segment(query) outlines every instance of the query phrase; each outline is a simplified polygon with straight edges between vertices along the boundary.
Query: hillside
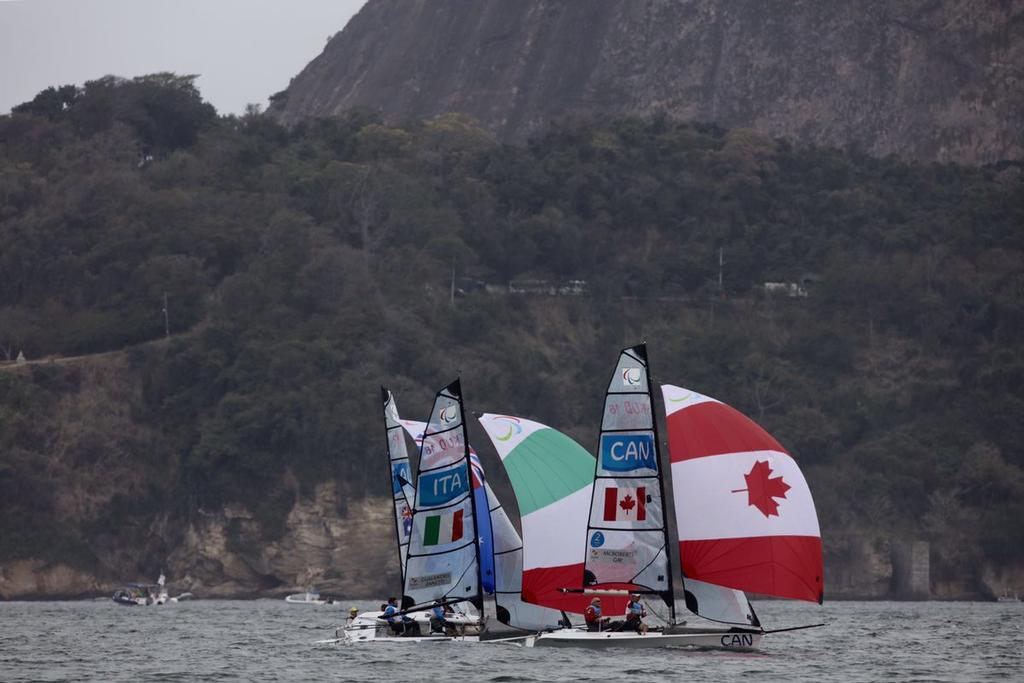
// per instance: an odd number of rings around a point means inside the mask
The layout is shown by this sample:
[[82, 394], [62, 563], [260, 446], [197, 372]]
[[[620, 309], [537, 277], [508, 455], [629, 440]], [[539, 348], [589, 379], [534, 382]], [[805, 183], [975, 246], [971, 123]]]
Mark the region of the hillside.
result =
[[[1024, 185], [1019, 166], [922, 165], [777, 141], [756, 132], [677, 122], [665, 117], [560, 122], [526, 145], [503, 145], [471, 121], [454, 115], [395, 126], [363, 111], [286, 128], [267, 116], [217, 117], [186, 76], [160, 75], [49, 89], [0, 121], [0, 356], [104, 356], [0, 371], [0, 596], [37, 597], [106, 590], [113, 581], [150, 579], [160, 568], [201, 595], [272, 595], [315, 581], [322, 589], [369, 595], [395, 591], [389, 532], [371, 540], [386, 517], [375, 501], [387, 492], [378, 386], [393, 388], [404, 416], [422, 418], [436, 389], [461, 374], [468, 410], [520, 414], [562, 428], [592, 447], [610, 366], [619, 348], [646, 338], [656, 375], [730, 402], [769, 428], [800, 462], [817, 499], [825, 543], [828, 595], [885, 595], [889, 580], [880, 564], [895, 538], [930, 541], [935, 595], [980, 597], [1014, 584], [1024, 562], [1024, 407], [1020, 390], [1024, 377]], [[501, 468], [479, 432], [472, 433], [491, 479], [507, 497]], [[172, 338], [163, 340], [166, 293]]]
[[576, 113], [597, 116], [665, 114], [683, 121], [711, 122], [727, 128], [748, 128], [807, 144], [856, 148], [873, 155], [976, 164], [1023, 158], [1024, 134], [1019, 122], [1024, 106], [1024, 2], [995, 0], [830, 1], [606, 0], [575, 2], [568, 0], [371, 0], [273, 102], [270, 113], [289, 125], [309, 117], [336, 115], [357, 105], [381, 111], [388, 121], [399, 122], [454, 112], [469, 114], [503, 140], [520, 141], [560, 116]]

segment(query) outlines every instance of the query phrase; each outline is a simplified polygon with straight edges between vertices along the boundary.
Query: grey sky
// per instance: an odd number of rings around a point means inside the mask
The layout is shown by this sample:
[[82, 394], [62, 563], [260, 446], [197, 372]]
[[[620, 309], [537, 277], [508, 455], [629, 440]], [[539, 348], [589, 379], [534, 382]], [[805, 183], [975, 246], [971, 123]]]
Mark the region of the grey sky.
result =
[[328, 37], [340, 30], [366, 0], [0, 0], [0, 114], [8, 113], [13, 106], [30, 99], [50, 85], [79, 84], [110, 74], [127, 77], [162, 71], [201, 74], [197, 82], [205, 98], [222, 113], [240, 113], [248, 102], [266, 106], [269, 95], [285, 88], [291, 78], [322, 51]]

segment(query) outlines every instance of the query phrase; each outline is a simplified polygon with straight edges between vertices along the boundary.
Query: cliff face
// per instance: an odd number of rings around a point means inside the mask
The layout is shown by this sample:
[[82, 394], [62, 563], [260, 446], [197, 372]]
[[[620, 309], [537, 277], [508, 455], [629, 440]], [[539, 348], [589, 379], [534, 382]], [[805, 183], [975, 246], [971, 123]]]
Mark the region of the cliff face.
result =
[[269, 112], [289, 124], [310, 116], [328, 116], [359, 105], [381, 110], [387, 118], [430, 117], [453, 111], [472, 115], [505, 140], [523, 139], [550, 119], [577, 111], [596, 115], [659, 113], [731, 127], [747, 127], [809, 143], [857, 147], [872, 154], [974, 164], [1021, 158], [1024, 153], [1024, 0], [793, 1], [735, 0], [520, 0], [371, 0], [273, 102]]
[[390, 501], [382, 498], [353, 499], [333, 481], [324, 481], [303, 494], [295, 477], [285, 476], [267, 496], [282, 494], [291, 501], [278, 520], [235, 502], [211, 510], [182, 503], [178, 454], [173, 446], [173, 435], [164, 434], [140, 413], [144, 380], [127, 353], [111, 353], [56, 363], [0, 368], [0, 404], [34, 408], [32, 422], [7, 422], [14, 447], [0, 446], [0, 600], [66, 598], [110, 594], [125, 582], [152, 582], [163, 570], [172, 594], [190, 591], [201, 597], [277, 596], [315, 585], [325, 594], [364, 596], [395, 594], [400, 583]]

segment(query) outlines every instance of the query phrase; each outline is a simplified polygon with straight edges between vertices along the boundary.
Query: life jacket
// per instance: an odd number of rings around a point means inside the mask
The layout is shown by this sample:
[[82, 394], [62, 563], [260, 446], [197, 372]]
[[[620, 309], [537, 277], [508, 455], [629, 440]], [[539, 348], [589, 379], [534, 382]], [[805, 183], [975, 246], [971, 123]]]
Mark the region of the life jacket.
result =
[[585, 609], [584, 613], [585, 621], [588, 623], [593, 623], [599, 620], [601, 613], [601, 608], [591, 605]]

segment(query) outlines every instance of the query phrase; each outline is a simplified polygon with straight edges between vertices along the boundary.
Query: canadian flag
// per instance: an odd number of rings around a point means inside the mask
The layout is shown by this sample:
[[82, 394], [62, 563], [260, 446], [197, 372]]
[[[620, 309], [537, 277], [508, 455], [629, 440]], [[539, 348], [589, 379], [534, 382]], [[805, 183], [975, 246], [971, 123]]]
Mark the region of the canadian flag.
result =
[[646, 487], [629, 488], [615, 487], [607, 487], [604, 493], [604, 521], [644, 521], [646, 517]]

